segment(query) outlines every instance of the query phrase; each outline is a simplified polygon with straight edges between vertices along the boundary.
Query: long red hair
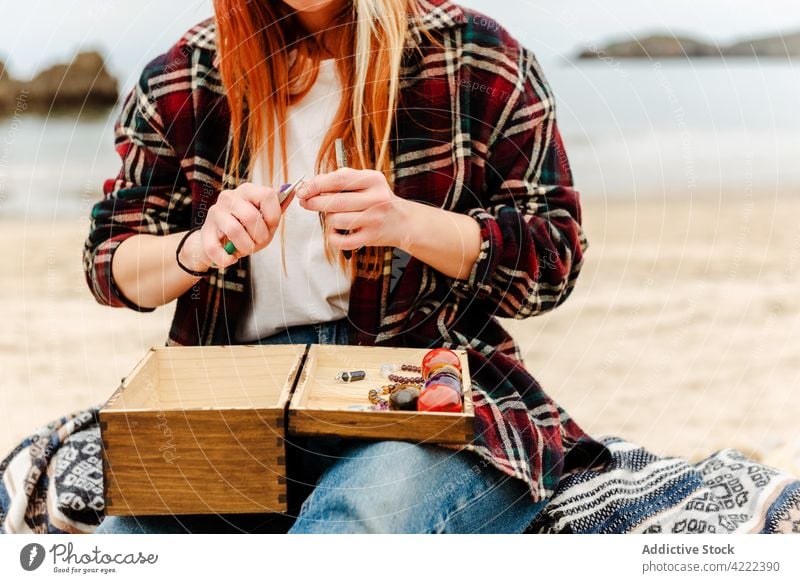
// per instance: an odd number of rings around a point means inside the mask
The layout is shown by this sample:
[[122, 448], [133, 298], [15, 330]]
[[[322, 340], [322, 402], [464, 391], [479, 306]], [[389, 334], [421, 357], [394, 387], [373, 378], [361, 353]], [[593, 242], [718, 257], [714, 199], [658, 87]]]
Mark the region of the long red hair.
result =
[[[233, 140], [227, 167], [238, 179], [245, 151], [254, 153], [265, 147], [268, 160], [268, 175], [274, 181], [276, 148], [280, 148], [283, 181], [288, 181], [286, 166], [286, 143], [284, 125], [290, 105], [301, 98], [313, 84], [317, 76], [321, 51], [319, 40], [305, 32], [290, 7], [278, 0], [214, 0], [220, 69], [230, 111]], [[333, 123], [324, 138], [316, 165], [317, 173], [335, 169], [335, 138], [342, 137], [348, 156], [348, 166], [359, 169], [377, 169], [391, 181], [391, 153], [389, 143], [397, 102], [400, 64], [409, 11], [415, 9], [416, 0], [347, 0], [332, 24], [340, 29], [336, 35], [339, 47], [326, 47], [337, 55], [337, 68], [342, 86], [341, 102]], [[377, 278], [382, 272], [385, 248], [368, 247], [358, 263], [358, 274]], [[326, 246], [326, 253], [331, 260], [334, 253]]]

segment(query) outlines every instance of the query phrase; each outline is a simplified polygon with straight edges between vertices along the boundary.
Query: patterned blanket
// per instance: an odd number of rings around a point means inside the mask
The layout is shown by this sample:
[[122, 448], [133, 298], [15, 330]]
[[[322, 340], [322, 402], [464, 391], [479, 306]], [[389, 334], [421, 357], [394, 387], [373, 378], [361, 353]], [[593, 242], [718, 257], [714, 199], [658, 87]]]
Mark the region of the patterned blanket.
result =
[[[580, 471], [562, 479], [554, 496], [527, 532], [536, 533], [800, 533], [800, 481], [784, 473], [749, 460], [734, 450], [723, 450], [696, 464], [677, 458], [659, 457], [638, 446], [617, 438], [604, 438], [613, 455], [613, 462], [606, 471]], [[52, 422], [21, 442], [0, 464], [0, 533], [91, 533], [104, 517], [102, 450], [96, 408]]]

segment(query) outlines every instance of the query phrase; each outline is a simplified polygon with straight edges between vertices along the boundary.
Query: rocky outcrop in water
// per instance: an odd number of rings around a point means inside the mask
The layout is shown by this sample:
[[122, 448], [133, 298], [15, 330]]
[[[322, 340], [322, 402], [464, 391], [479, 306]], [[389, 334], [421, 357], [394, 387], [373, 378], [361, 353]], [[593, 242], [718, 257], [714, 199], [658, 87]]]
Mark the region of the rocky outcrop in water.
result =
[[718, 45], [684, 36], [664, 35], [655, 35], [616, 42], [600, 47], [589, 47], [579, 54], [580, 59], [607, 58], [630, 59], [677, 59], [739, 57], [768, 58], [789, 58], [800, 57], [800, 32], [790, 34], [744, 40], [730, 45]]
[[726, 48], [724, 53], [728, 56], [756, 56], [766, 58], [791, 58], [800, 57], [800, 32], [772, 37], [767, 37], [747, 40], [733, 44]]
[[118, 99], [118, 82], [106, 69], [103, 57], [99, 53], [91, 51], [77, 54], [69, 64], [58, 64], [41, 71], [29, 81], [14, 80], [7, 72], [4, 64], [0, 61], [0, 115], [6, 115], [28, 111], [51, 112], [76, 111], [112, 107]]

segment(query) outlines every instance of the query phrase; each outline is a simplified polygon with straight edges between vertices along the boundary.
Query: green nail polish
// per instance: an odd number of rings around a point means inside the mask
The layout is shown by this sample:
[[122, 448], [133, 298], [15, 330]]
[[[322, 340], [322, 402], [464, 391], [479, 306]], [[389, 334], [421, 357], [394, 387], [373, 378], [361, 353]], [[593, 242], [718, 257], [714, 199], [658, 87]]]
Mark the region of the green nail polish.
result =
[[232, 255], [237, 251], [235, 245], [230, 241], [228, 241], [224, 246], [224, 250], [229, 254], [227, 255]]

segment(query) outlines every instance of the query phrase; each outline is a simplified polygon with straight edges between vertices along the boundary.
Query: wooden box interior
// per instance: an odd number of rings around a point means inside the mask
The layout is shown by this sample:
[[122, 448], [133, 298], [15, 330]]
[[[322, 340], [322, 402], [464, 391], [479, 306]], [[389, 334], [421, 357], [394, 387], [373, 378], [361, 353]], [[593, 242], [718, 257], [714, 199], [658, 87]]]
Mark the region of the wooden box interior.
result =
[[[474, 417], [470, 375], [466, 352], [462, 350], [455, 351], [461, 358], [464, 392], [462, 413], [440, 413], [436, 412], [356, 410], [352, 407], [369, 406], [368, 391], [392, 382], [381, 375], [381, 363], [403, 363], [419, 365], [427, 349], [381, 347], [354, 347], [338, 345], [311, 345], [289, 407], [288, 432], [302, 435], [335, 435], [349, 437], [407, 440], [421, 442], [462, 444], [472, 441], [474, 433], [473, 425]], [[336, 376], [340, 371], [365, 370], [366, 380], [348, 383], [336, 380]], [[417, 377], [418, 373], [397, 372], [402, 375]]]

